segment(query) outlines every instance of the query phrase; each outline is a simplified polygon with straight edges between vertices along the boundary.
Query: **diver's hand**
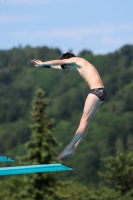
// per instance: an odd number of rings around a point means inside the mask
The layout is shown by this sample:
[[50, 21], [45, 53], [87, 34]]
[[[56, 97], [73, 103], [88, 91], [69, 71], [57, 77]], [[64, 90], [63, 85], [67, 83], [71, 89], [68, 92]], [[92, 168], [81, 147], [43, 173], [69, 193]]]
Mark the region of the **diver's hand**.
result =
[[40, 60], [34, 59], [30, 61], [34, 64], [35, 67], [43, 67], [43, 62]]

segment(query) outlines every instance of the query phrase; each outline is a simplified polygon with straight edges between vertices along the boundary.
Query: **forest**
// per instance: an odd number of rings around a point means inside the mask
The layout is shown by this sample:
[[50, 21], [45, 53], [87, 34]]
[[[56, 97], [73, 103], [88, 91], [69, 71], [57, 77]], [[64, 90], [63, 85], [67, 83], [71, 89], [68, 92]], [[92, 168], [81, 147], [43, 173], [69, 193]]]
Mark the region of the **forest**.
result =
[[[55, 178], [68, 186], [58, 186], [57, 190], [61, 190], [65, 196], [70, 190], [70, 197], [61, 197], [43, 198], [46, 199], [75, 199], [98, 200], [96, 199], [106, 200], [133, 199], [133, 184], [128, 180], [133, 178], [133, 121], [133, 106], [132, 102], [133, 98], [133, 45], [125, 45], [114, 52], [103, 55], [95, 55], [89, 50], [82, 50], [77, 56], [85, 58], [96, 67], [103, 81], [107, 91], [107, 97], [90, 124], [87, 135], [78, 148], [75, 156], [64, 163], [69, 166], [73, 167], [74, 171], [58, 173]], [[33, 48], [29, 46], [23, 47], [19, 46], [8, 50], [0, 50], [0, 142], [0, 154], [6, 155], [15, 159], [15, 163], [0, 163], [1, 167], [6, 166], [12, 166], [21, 165], [20, 158], [27, 154], [26, 143], [31, 140], [33, 131], [32, 111], [33, 101], [37, 90], [41, 88], [44, 98], [47, 103], [47, 108], [44, 109], [48, 120], [52, 120], [53, 124], [52, 135], [56, 141], [57, 145], [53, 144], [53, 148], [55, 152], [54, 158], [56, 158], [58, 155], [71, 140], [78, 126], [81, 117], [85, 99], [89, 92], [89, 88], [77, 72], [72, 72], [60, 70], [55, 70], [43, 68], [35, 68], [30, 60], [35, 58], [44, 61], [61, 58], [62, 51], [58, 48], [49, 48], [45, 46]], [[18, 192], [15, 188], [18, 186], [18, 190], [24, 186], [24, 175], [19, 178], [15, 176], [10, 178], [4, 177], [0, 178], [0, 187], [3, 188], [0, 198], [2, 200], [9, 199], [9, 196]], [[12, 199], [43, 200], [40, 196], [38, 199], [35, 197], [30, 198], [26, 197], [19, 198], [14, 196]], [[41, 140], [46, 140], [42, 133]], [[36, 163], [28, 161], [27, 164]], [[78, 194], [75, 192], [78, 186]], [[116, 176], [120, 174], [123, 177]], [[123, 183], [126, 183], [124, 188]], [[6, 191], [3, 190], [6, 186]]]

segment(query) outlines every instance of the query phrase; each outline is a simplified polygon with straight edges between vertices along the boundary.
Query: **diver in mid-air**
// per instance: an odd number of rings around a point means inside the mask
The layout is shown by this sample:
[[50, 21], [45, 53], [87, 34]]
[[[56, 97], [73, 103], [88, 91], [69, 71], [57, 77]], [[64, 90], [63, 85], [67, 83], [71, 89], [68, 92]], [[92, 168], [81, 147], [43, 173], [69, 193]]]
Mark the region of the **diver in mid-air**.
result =
[[63, 54], [61, 58], [61, 59], [43, 62], [40, 60], [35, 59], [31, 60], [35, 67], [42, 67], [54, 69], [59, 69], [72, 71], [75, 70], [79, 72], [79, 73], [84, 79], [87, 83], [90, 88], [90, 90], [85, 102], [85, 103], [82, 116], [80, 121], [79, 126], [72, 140], [71, 141], [58, 157], [58, 158], [62, 160], [66, 160], [72, 157], [75, 153], [76, 149], [87, 133], [90, 122], [94, 116], [98, 109], [101, 104], [102, 104], [106, 97], [106, 91], [100, 76], [97, 70], [93, 65], [83, 58], [79, 57], [77, 57], [72, 53], [66, 52], [68, 53]]

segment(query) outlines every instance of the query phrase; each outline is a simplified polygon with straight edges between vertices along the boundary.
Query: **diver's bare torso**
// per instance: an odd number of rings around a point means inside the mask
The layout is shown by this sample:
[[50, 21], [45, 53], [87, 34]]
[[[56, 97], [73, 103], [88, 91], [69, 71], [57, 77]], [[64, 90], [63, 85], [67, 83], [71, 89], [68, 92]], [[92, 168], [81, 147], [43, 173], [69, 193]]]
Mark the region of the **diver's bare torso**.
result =
[[[102, 81], [100, 77], [98, 72], [94, 66], [87, 61], [85, 59], [76, 57], [77, 58], [73, 58], [76, 60], [76, 64], [73, 65], [73, 70], [77, 70], [79, 73], [84, 79], [87, 83], [89, 85], [90, 89], [99, 88], [104, 88], [103, 82]], [[69, 65], [67, 65], [67, 69], [69, 70]], [[71, 63], [70, 66], [70, 70], [72, 69], [71, 67]]]

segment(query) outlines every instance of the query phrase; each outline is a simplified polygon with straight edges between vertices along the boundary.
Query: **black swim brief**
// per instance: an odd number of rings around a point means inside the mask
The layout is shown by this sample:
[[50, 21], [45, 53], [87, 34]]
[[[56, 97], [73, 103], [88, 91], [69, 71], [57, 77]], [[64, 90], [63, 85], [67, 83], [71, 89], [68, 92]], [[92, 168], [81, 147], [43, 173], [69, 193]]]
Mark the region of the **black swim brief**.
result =
[[94, 88], [96, 89], [91, 89], [90, 92], [91, 93], [97, 96], [100, 100], [100, 101], [104, 101], [106, 97], [106, 92], [105, 88]]

